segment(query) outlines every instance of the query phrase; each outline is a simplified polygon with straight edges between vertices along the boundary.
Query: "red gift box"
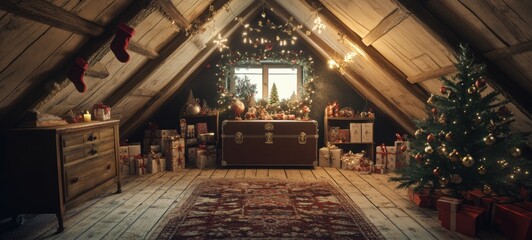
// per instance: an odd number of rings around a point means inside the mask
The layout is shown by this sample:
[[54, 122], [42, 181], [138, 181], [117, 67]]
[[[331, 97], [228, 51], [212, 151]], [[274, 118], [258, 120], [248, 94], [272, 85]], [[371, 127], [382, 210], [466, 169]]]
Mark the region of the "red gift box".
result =
[[532, 212], [513, 204], [505, 204], [501, 203], [495, 205], [495, 211], [494, 220], [496, 224], [498, 229], [505, 235], [511, 239], [532, 239], [531, 224], [532, 226]]
[[471, 236], [475, 236], [477, 231], [483, 226], [483, 218], [484, 208], [468, 205], [462, 204], [462, 200], [454, 198], [446, 197], [442, 197], [437, 201], [438, 211], [438, 215], [442, 226], [450, 230], [462, 233]]
[[409, 198], [415, 205], [419, 207], [436, 209], [437, 204], [437, 200], [442, 196], [439, 192], [434, 192], [430, 195], [430, 191], [428, 188], [424, 189], [420, 192], [414, 192], [412, 188], [410, 188], [408, 194]]
[[495, 196], [491, 196], [483, 194], [480, 190], [471, 190], [473, 191], [468, 191], [466, 199], [471, 200], [474, 204], [476, 206], [481, 207], [485, 209], [484, 220], [485, 223], [492, 225], [494, 224], [494, 220], [493, 222], [494, 217], [495, 207], [494, 207], [496, 203], [503, 203], [508, 202], [511, 200], [507, 197]]

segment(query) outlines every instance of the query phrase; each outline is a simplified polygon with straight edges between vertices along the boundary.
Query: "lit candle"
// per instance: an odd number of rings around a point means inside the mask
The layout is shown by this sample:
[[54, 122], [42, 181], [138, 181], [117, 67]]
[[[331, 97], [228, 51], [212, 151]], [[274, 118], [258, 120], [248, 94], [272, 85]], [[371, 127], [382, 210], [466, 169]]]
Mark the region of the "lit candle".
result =
[[84, 122], [91, 122], [91, 115], [87, 110], [85, 114], [83, 114], [84, 120]]

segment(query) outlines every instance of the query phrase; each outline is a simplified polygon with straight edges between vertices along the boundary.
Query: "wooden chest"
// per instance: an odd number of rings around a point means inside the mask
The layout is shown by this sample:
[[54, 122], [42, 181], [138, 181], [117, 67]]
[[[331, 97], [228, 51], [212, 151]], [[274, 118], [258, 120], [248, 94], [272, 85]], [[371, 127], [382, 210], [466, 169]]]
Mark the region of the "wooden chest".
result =
[[239, 165], [262, 166], [312, 166], [317, 165], [317, 146], [318, 136], [317, 121], [271, 120], [227, 120], [222, 123], [222, 166]]
[[121, 192], [120, 185], [118, 147], [119, 132], [118, 119], [98, 122], [69, 124], [64, 126], [14, 129], [7, 131], [6, 138], [6, 164], [9, 182], [8, 203], [12, 215], [24, 213], [53, 213], [57, 214], [60, 232], [63, 228], [63, 218], [65, 209], [76, 205], [88, 199], [110, 185], [117, 184], [117, 192]]

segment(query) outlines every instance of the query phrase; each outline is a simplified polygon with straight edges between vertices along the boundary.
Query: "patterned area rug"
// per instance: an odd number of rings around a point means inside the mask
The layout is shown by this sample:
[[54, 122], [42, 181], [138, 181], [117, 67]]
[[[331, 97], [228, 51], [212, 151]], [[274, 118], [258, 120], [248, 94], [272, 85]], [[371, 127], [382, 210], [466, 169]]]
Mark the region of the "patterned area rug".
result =
[[265, 239], [385, 239], [361, 212], [359, 208], [341, 191], [327, 182], [321, 181], [311, 181], [251, 180], [244, 179], [236, 180], [224, 180], [201, 182], [182, 206], [175, 209], [168, 215], [166, 225], [162, 225], [152, 238], [163, 239], [249, 239], [257, 238]]

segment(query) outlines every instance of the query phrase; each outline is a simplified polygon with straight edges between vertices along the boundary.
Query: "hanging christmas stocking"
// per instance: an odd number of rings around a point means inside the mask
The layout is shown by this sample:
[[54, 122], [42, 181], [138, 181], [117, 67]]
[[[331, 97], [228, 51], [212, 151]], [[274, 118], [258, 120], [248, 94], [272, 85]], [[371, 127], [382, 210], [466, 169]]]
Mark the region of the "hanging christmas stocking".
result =
[[88, 67], [88, 63], [81, 57], [77, 57], [75, 61], [73, 66], [70, 69], [67, 74], [68, 79], [73, 82], [77, 90], [82, 93], [86, 91], [86, 86], [83, 80], [84, 73], [85, 73]]
[[135, 33], [134, 29], [121, 22], [118, 26], [117, 30], [116, 30], [114, 39], [111, 43], [110, 47], [112, 51], [120, 62], [128, 62], [128, 61], [130, 57], [126, 50], [128, 49], [129, 41], [134, 34]]

